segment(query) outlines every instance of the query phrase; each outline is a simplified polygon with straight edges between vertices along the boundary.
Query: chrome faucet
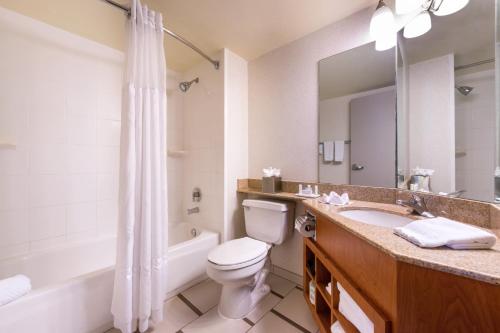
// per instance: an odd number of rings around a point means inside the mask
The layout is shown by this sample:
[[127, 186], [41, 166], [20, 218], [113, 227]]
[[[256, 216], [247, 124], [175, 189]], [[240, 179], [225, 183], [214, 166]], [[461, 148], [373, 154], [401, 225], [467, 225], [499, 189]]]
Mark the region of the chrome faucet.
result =
[[412, 208], [413, 212], [414, 212], [421, 216], [429, 218], [434, 218], [435, 216], [431, 213], [428, 211], [426, 203], [424, 198], [422, 198], [414, 194], [411, 194], [411, 199], [407, 201], [401, 200], [397, 200], [396, 203], [403, 206], [407, 207]]
[[458, 190], [458, 191], [447, 193], [444, 194], [444, 196], [451, 198], [461, 198], [462, 196], [466, 191], [467, 190]]
[[190, 215], [195, 213], [199, 213], [200, 211], [199, 207], [195, 207], [193, 208], [187, 209], [187, 214]]

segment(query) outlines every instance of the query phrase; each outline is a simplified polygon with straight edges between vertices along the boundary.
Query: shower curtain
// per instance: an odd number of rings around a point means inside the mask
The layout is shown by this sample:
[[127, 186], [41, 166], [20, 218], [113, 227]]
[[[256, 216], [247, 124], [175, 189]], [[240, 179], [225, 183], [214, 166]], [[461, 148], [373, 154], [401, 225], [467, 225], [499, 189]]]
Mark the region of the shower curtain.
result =
[[124, 78], [121, 135], [119, 210], [117, 253], [112, 306], [111, 310], [114, 317], [114, 325], [124, 333], [131, 333], [137, 329], [141, 332], [146, 332], [150, 323], [157, 323], [163, 319], [164, 282], [165, 270], [162, 250], [167, 229], [166, 156], [166, 69], [163, 43], [162, 16], [141, 5], [139, 0], [132, 0], [131, 15], [128, 21], [128, 47], [126, 55], [126, 66]]

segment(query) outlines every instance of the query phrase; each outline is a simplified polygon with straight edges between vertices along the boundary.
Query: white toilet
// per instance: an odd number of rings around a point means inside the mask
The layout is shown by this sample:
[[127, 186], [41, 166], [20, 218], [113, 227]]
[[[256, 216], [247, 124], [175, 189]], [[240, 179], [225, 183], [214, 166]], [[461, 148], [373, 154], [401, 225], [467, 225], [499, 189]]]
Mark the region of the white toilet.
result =
[[272, 245], [280, 245], [293, 233], [294, 204], [274, 201], [252, 200], [244, 200], [243, 202], [246, 232], [249, 237], [244, 237], [226, 242], [218, 246], [209, 253], [208, 257], [207, 272], [208, 276], [223, 286], [219, 306], [220, 315], [227, 318], [237, 319], [245, 317], [255, 306], [260, 300], [270, 292], [270, 287], [264, 283], [269, 272], [270, 266], [269, 256]]

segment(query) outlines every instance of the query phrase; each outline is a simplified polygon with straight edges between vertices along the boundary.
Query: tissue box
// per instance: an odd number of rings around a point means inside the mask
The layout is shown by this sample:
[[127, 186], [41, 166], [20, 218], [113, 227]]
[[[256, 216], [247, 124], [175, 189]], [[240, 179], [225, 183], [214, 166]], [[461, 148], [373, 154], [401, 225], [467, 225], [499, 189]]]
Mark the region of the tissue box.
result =
[[281, 177], [271, 176], [273, 177], [263, 177], [262, 180], [262, 192], [267, 193], [272, 193], [281, 192]]

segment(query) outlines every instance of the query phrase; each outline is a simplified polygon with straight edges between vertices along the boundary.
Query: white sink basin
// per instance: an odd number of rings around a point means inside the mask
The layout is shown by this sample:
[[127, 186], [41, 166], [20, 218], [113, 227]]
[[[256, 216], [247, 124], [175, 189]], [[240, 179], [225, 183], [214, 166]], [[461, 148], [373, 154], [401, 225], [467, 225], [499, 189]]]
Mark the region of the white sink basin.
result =
[[390, 228], [394, 228], [403, 226], [415, 220], [395, 214], [373, 210], [348, 210], [338, 213], [341, 215], [350, 219], [367, 224], [380, 226]]

